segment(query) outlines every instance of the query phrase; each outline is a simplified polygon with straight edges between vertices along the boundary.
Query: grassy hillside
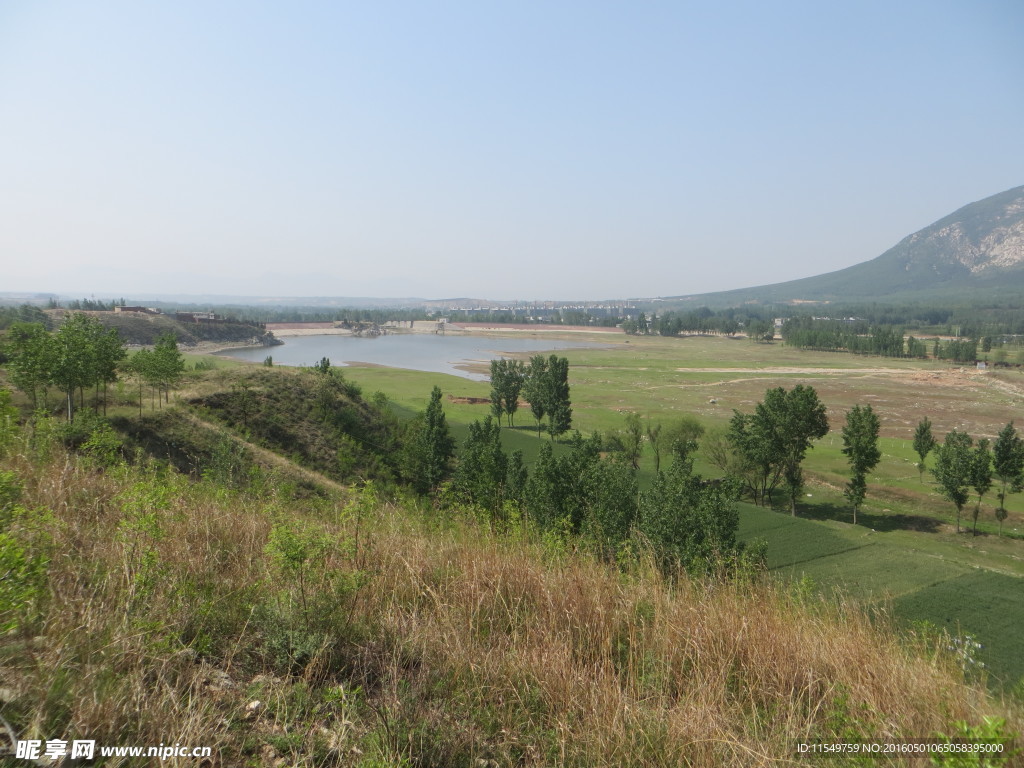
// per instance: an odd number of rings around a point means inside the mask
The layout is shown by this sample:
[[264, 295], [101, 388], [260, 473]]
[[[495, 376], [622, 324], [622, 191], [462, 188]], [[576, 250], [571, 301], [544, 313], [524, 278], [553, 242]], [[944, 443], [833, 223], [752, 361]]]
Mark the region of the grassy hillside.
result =
[[[255, 343], [271, 346], [279, 343], [272, 333], [253, 323], [233, 322], [187, 323], [180, 322], [170, 315], [148, 315], [133, 313], [108, 312], [85, 312], [97, 319], [107, 328], [115, 329], [128, 344], [139, 345], [152, 345], [160, 335], [167, 333], [173, 334], [180, 344], [189, 347], [202, 342], [214, 342], [244, 344]], [[49, 310], [48, 314], [54, 318], [53, 323], [57, 326], [67, 312], [63, 310]]]
[[[553, 538], [537, 539], [526, 526], [494, 530], [457, 511], [447, 515], [381, 504], [368, 489], [297, 501], [273, 483], [238, 490], [211, 478], [192, 482], [160, 465], [127, 466], [100, 451], [83, 458], [68, 455], [39, 428], [22, 436], [8, 435], [0, 461], [3, 520], [0, 549], [7, 575], [0, 590], [6, 632], [0, 639], [0, 712], [21, 738], [89, 738], [106, 745], [175, 743], [212, 747], [216, 766], [657, 766], [778, 765], [794, 758], [794, 743], [816, 739], [879, 740], [955, 732], [957, 719], [976, 724], [986, 715], [1010, 718], [1009, 729], [1021, 730], [1020, 713], [968, 683], [935, 634], [897, 635], [884, 618], [759, 579], [666, 582], [640, 553], [630, 568], [615, 570]], [[162, 765], [194, 765], [173, 757]]]
[[[344, 482], [372, 480], [389, 485], [396, 481], [400, 468], [400, 425], [385, 402], [375, 404], [365, 401], [358, 386], [345, 379], [337, 368], [326, 376], [312, 370], [254, 367], [219, 369], [191, 377], [170, 409], [137, 411], [121, 408], [112, 423], [136, 447], [142, 448], [149, 456], [170, 461], [178, 470], [195, 476], [212, 470], [243, 477], [255, 466], [287, 470], [294, 476], [297, 468], [315, 471], [330, 481]], [[308, 478], [300, 477], [300, 483], [309, 486]]]

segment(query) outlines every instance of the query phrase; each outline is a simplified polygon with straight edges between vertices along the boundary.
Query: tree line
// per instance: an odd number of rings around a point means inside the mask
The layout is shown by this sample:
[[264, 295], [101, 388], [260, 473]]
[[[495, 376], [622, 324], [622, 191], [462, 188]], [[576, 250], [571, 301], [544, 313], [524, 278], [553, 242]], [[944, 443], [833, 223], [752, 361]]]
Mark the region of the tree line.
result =
[[768, 310], [735, 309], [713, 310], [705, 307], [686, 312], [669, 311], [648, 315], [641, 311], [636, 318], [625, 318], [622, 323], [622, 328], [629, 335], [656, 335], [672, 337], [686, 333], [697, 334], [718, 334], [730, 336], [742, 332], [753, 340], [771, 340], [774, 335], [774, 319]]
[[956, 526], [959, 534], [962, 512], [969, 501], [972, 489], [976, 495], [976, 502], [971, 512], [973, 520], [973, 534], [977, 536], [977, 526], [983, 499], [995, 486], [999, 505], [995, 511], [1001, 537], [1003, 524], [1008, 515], [1005, 505], [1007, 497], [1024, 489], [1024, 442], [1018, 434], [1012, 421], [1005, 425], [994, 442], [984, 437], [976, 441], [968, 434], [954, 429], [946, 435], [944, 442], [938, 443], [932, 435], [930, 419], [924, 418], [916, 427], [913, 444], [920, 461], [918, 465], [922, 480], [926, 457], [934, 451], [935, 457], [931, 471], [944, 497], [954, 504], [957, 513]]
[[48, 330], [52, 328], [52, 319], [41, 308], [31, 305], [23, 304], [19, 306], [8, 306], [0, 307], [0, 330], [8, 329], [15, 323], [38, 323], [42, 325]]
[[441, 403], [441, 390], [435, 387], [428, 406], [414, 427], [406, 445], [406, 466], [418, 491], [435, 494], [441, 503], [473, 506], [503, 526], [530, 524], [545, 535], [591, 543], [603, 557], [613, 561], [626, 555], [641, 542], [651, 546], [666, 574], [680, 568], [699, 572], [758, 561], [761, 555], [756, 549], [748, 551], [737, 541], [738, 513], [735, 504], [739, 488], [730, 481], [707, 481], [693, 472], [692, 460], [678, 455], [667, 472], [659, 471], [651, 490], [639, 491], [635, 468], [615, 454], [605, 455], [603, 438], [597, 432], [586, 439], [577, 431], [570, 439], [566, 451], [556, 456], [551, 443], [543, 443], [532, 469], [528, 471], [521, 451], [506, 452], [501, 443], [501, 426], [491, 415], [470, 424], [468, 436], [458, 452], [448, 431]]
[[28, 396], [34, 408], [48, 407], [48, 389], [53, 386], [65, 395], [67, 420], [73, 422], [76, 409], [75, 397], [77, 393], [79, 408], [84, 406], [86, 389], [95, 388], [97, 403], [101, 385], [104, 393], [103, 406], [105, 412], [107, 387], [125, 374], [133, 376], [139, 381], [141, 410], [143, 382], [148, 383], [163, 399], [184, 371], [184, 362], [173, 335], [161, 336], [152, 350], [143, 348], [129, 359], [123, 340], [115, 329], [107, 329], [96, 319], [80, 312], [67, 316], [59, 328], [50, 333], [42, 323], [13, 323], [4, 337], [3, 349], [11, 382]]
[[[533, 356], [528, 364], [515, 360], [492, 360], [490, 365], [491, 379], [490, 401], [492, 414], [499, 426], [504, 415], [508, 427], [514, 427], [514, 416], [518, 409], [521, 395], [529, 405], [537, 426], [538, 437], [542, 430], [547, 431], [553, 440], [572, 429], [572, 413], [568, 378], [569, 366], [567, 358], [552, 354], [547, 359], [542, 355]], [[542, 424], [546, 416], [547, 424]]]
[[[611, 561], [623, 556], [641, 540], [652, 547], [666, 573], [680, 567], [699, 570], [757, 560], [759, 553], [745, 550], [736, 538], [738, 485], [732, 481], [707, 481], [694, 473], [691, 453], [702, 430], [691, 418], [667, 427], [648, 425], [646, 432], [653, 445], [672, 456], [671, 466], [664, 473], [659, 462], [656, 481], [649, 491], [639, 491], [636, 461], [625, 446], [642, 444], [644, 428], [634, 419], [625, 431], [604, 437], [597, 432], [586, 438], [576, 431], [563, 452], [555, 454], [553, 439], [569, 430], [571, 417], [567, 358], [537, 355], [526, 364], [512, 360], [492, 360], [492, 414], [469, 425], [469, 435], [458, 450], [448, 428], [442, 405], [442, 391], [435, 386], [426, 409], [412, 422], [405, 436], [403, 463], [407, 478], [417, 491], [454, 504], [471, 505], [505, 526], [528, 522], [544, 534], [586, 540]], [[501, 441], [502, 417], [512, 427], [520, 393], [527, 399], [539, 428], [544, 418], [553, 441], [542, 443], [532, 468], [528, 470], [521, 451], [506, 452]]]
[[[861, 319], [842, 320], [806, 317], [792, 317], [784, 322], [781, 331], [782, 338], [787, 344], [798, 348], [822, 351], [846, 351], [857, 354], [866, 354], [887, 357], [926, 359], [929, 355], [928, 343], [911, 335], [905, 338], [903, 329], [895, 326], [872, 325]], [[992, 349], [993, 339], [987, 337], [980, 339], [968, 338], [943, 341], [937, 338], [932, 340], [930, 352], [933, 358], [962, 363], [972, 363], [977, 360], [979, 347], [986, 353]]]

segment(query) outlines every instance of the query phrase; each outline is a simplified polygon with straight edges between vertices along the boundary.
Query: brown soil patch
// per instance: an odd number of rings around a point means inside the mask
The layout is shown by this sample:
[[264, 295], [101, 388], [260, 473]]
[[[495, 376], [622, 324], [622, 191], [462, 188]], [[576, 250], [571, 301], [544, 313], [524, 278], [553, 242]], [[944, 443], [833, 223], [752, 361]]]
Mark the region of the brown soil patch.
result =
[[[455, 404], [484, 405], [489, 405], [491, 402], [489, 398], [477, 397], [463, 397], [451, 395], [447, 395], [447, 400]], [[529, 407], [529, 403], [523, 400], [519, 400], [517, 405], [521, 408]]]
[[335, 327], [335, 322], [284, 322], [280, 323], [265, 323], [266, 330], [274, 331], [279, 330], [304, 329], [329, 329]]
[[504, 331], [572, 332], [606, 333], [623, 335], [622, 328], [598, 326], [583, 326], [548, 324], [487, 323], [464, 322], [466, 323], [454, 322], [446, 324], [450, 327], [468, 331]]

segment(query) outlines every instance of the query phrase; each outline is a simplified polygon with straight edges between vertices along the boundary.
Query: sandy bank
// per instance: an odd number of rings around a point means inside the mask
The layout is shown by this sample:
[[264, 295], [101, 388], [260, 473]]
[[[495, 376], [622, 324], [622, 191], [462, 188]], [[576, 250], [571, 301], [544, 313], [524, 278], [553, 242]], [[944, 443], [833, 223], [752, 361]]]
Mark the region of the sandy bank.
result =
[[326, 335], [348, 336], [353, 335], [351, 330], [342, 328], [329, 327], [319, 328], [270, 328], [268, 324], [268, 330], [272, 330], [275, 337], [281, 338], [307, 336]]

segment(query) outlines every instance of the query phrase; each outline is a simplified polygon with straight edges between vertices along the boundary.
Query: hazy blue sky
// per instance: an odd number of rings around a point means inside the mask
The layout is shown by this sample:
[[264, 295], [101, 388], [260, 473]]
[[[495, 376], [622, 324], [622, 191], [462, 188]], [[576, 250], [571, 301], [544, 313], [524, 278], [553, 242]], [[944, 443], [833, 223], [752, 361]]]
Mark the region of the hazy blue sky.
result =
[[970, 202], [1024, 183], [1024, 4], [1019, 0], [832, 2], [301, 2], [30, 2], [0, 3], [0, 290], [56, 291], [75, 296], [166, 292], [292, 295], [456, 296], [589, 298], [668, 295], [734, 288], [818, 274], [876, 257], [904, 236]]

